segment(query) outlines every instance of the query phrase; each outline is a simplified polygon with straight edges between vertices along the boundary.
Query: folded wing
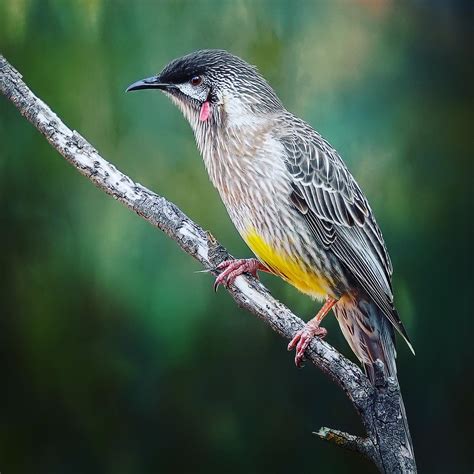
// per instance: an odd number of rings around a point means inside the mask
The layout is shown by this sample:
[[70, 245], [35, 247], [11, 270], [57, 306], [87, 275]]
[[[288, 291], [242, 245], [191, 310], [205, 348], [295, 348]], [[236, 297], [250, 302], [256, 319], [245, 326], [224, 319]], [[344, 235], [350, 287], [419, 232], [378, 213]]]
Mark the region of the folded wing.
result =
[[287, 158], [286, 164], [291, 176], [293, 192], [290, 200], [302, 215], [320, 245], [334, 253], [410, 345], [406, 332], [393, 305], [393, 296], [391, 283], [392, 265], [381, 233], [366, 198], [336, 151], [316, 132], [304, 122], [300, 122], [296, 128], [286, 135], [282, 143], [285, 149]]

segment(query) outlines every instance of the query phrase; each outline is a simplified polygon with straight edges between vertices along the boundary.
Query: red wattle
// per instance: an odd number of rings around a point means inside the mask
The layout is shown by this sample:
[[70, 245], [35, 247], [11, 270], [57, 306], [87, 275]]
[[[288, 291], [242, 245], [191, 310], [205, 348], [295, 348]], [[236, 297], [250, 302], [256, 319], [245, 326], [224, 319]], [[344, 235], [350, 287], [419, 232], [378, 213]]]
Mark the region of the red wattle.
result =
[[205, 101], [202, 105], [201, 107], [199, 119], [201, 120], [199, 121], [205, 121], [209, 118], [211, 110], [210, 103], [207, 101]]

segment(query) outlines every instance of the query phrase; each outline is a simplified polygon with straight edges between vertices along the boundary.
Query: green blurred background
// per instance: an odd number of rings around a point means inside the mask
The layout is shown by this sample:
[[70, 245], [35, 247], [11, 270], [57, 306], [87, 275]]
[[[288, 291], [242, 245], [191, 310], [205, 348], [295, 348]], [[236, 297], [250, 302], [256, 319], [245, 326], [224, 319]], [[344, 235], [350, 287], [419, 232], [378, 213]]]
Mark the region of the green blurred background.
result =
[[[168, 100], [154, 91], [124, 94], [127, 84], [157, 72], [172, 58], [202, 47], [226, 48], [260, 67], [289, 109], [315, 126], [341, 153], [368, 196], [382, 228], [393, 259], [396, 302], [417, 351], [416, 358], [400, 343], [398, 365], [420, 473], [472, 472], [472, 313], [469, 298], [472, 293], [472, 243], [473, 2], [425, 1], [217, 1], [0, 0], [0, 51], [23, 75], [28, 85], [72, 127], [89, 139], [103, 155], [132, 178], [166, 196], [217, 237], [236, 256], [250, 256], [208, 180], [188, 125]], [[363, 434], [359, 419], [342, 392], [313, 367], [297, 370], [283, 340], [253, 316], [237, 308], [225, 290], [214, 295], [211, 276], [195, 272], [201, 268], [164, 235], [100, 191], [68, 165], [4, 98], [0, 98], [0, 472], [5, 473], [253, 473], [374, 472], [374, 468], [357, 456], [321, 442], [310, 433], [323, 425]], [[318, 305], [275, 278], [262, 276], [275, 295], [306, 319], [315, 314]], [[352, 356], [333, 318], [327, 318], [328, 340], [346, 354]]]

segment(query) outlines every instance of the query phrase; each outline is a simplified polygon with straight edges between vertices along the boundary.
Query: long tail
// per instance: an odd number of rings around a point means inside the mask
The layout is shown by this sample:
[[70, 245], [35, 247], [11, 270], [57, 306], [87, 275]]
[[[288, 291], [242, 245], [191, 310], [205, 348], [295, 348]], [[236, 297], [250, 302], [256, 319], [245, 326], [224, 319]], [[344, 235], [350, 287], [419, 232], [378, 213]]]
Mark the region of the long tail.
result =
[[[396, 362], [395, 333], [393, 326], [373, 301], [369, 297], [358, 295], [357, 298], [350, 296], [343, 296], [333, 309], [343, 333], [351, 348], [362, 364], [370, 381], [374, 383], [375, 375], [373, 364], [378, 358], [383, 362], [385, 375], [397, 378]], [[400, 396], [400, 412], [404, 422], [407, 441], [407, 447], [413, 455], [413, 447], [404, 405], [402, 398]]]

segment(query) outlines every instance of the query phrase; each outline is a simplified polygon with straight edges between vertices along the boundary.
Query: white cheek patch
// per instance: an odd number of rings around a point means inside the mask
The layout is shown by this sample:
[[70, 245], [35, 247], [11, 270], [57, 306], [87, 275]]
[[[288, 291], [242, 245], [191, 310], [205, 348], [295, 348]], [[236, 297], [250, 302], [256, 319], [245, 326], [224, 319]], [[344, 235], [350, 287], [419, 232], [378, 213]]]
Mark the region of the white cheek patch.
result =
[[180, 84], [177, 84], [177, 88], [185, 95], [203, 102], [206, 100], [207, 96], [207, 92], [204, 88], [200, 87], [193, 86], [188, 82]]
[[211, 103], [207, 100], [208, 92], [206, 88], [193, 86], [188, 82], [180, 84], [176, 85], [182, 93], [187, 96], [197, 100], [202, 103], [200, 110], [199, 116], [199, 120], [203, 122], [207, 120], [211, 114]]

